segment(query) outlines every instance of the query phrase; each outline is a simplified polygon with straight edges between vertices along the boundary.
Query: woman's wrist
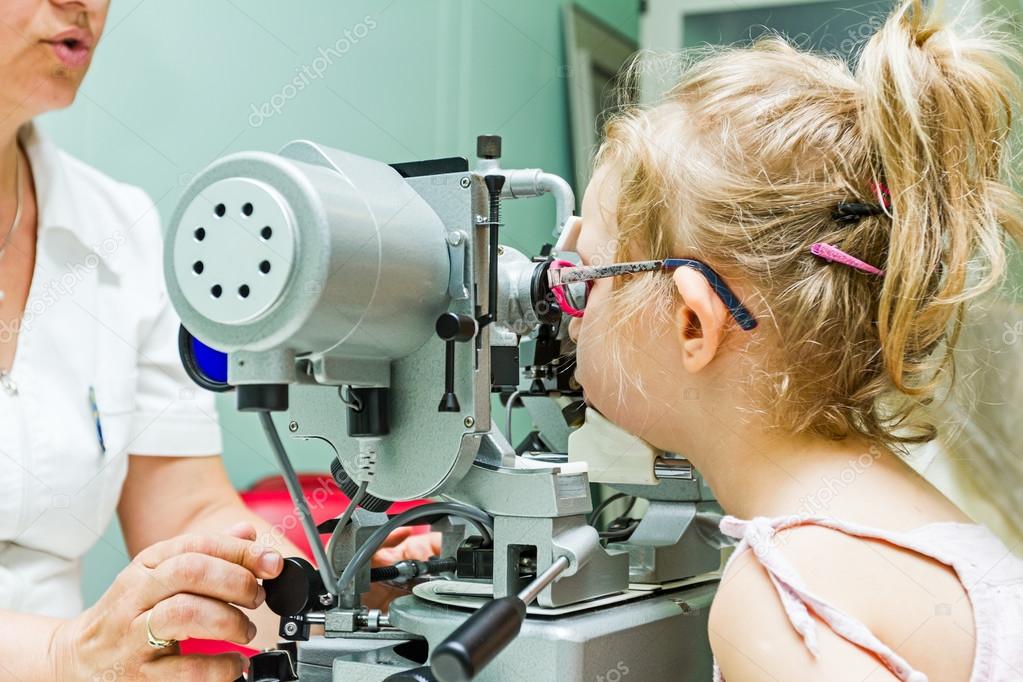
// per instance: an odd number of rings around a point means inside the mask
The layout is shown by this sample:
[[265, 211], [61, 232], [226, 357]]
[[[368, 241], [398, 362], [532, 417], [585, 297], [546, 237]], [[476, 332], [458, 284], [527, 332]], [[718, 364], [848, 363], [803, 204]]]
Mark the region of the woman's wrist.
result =
[[65, 620], [54, 623], [48, 639], [46, 660], [49, 665], [50, 679], [58, 680], [71, 679], [69, 675], [73, 669], [73, 648], [71, 633], [73, 620]]
[[68, 621], [57, 618], [6, 611], [0, 611], [0, 620], [4, 625], [4, 633], [0, 641], [0, 677], [30, 681], [49, 682], [56, 679], [66, 679], [55, 675], [57, 663], [55, 648], [58, 630]]
[[106, 653], [114, 648], [114, 640], [104, 624], [110, 622], [112, 615], [104, 612], [97, 603], [72, 619], [57, 621], [50, 637], [47, 654], [50, 664], [51, 680], [66, 680], [93, 679], [99, 669], [110, 668], [111, 677], [120, 677], [123, 673], [123, 663], [111, 663]]

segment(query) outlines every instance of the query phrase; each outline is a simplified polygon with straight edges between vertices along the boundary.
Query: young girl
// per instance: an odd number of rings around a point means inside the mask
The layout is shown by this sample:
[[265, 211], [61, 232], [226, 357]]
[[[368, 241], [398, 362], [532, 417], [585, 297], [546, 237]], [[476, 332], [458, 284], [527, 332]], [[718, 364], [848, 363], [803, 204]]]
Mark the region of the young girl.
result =
[[730, 49], [695, 64], [657, 107], [626, 112], [612, 119], [586, 194], [575, 249], [585, 267], [634, 263], [620, 268], [576, 270], [591, 282], [584, 313], [569, 328], [578, 345], [578, 377], [593, 408], [657, 447], [686, 455], [703, 474], [727, 513], [720, 528], [740, 541], [724, 572], [708, 625], [719, 678], [729, 682], [822, 680], [966, 682], [1023, 680], [1023, 563], [985, 527], [977, 525], [898, 458], [908, 444], [930, 441], [936, 432], [918, 410], [953, 382], [951, 358], [965, 304], [997, 285], [1005, 268], [1004, 236], [1023, 237], [1022, 203], [1004, 179], [1011, 106], [1018, 93], [1011, 67], [1018, 57], [997, 35], [959, 36], [919, 0], [904, 1], [863, 49], [855, 74], [840, 60], [799, 52], [777, 38], [762, 40], [750, 49]]

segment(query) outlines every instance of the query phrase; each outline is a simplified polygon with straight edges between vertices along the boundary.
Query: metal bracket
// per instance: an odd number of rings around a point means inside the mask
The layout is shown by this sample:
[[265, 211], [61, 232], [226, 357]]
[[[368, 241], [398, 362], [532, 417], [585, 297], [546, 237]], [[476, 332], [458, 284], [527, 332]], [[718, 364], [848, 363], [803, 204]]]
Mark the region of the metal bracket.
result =
[[448, 293], [451, 298], [457, 300], [466, 300], [469, 296], [469, 292], [466, 286], [466, 252], [467, 240], [465, 235], [460, 231], [456, 230], [448, 233], [447, 240], [450, 269], [448, 289]]

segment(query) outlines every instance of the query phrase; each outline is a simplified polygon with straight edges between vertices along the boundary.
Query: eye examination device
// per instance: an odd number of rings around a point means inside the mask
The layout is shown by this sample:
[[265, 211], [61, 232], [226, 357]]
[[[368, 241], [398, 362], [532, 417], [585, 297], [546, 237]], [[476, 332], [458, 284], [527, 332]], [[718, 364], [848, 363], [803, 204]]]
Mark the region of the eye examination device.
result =
[[[501, 222], [502, 203], [551, 195], [551, 243], [574, 217], [575, 197], [567, 182], [540, 169], [503, 169], [499, 136], [480, 136], [473, 168], [463, 156], [389, 164], [306, 141], [291, 142], [277, 153], [249, 152], [228, 155], [205, 168], [186, 189], [165, 236], [164, 268], [169, 295], [182, 321], [178, 347], [188, 373], [204, 389], [234, 392], [238, 410], [258, 413], [314, 551], [314, 562], [288, 557], [282, 576], [266, 582], [267, 603], [280, 617], [281, 648], [254, 655], [248, 679], [352, 682], [409, 681], [528, 681], [710, 680], [712, 666], [706, 619], [718, 579], [722, 542], [716, 527], [722, 509], [685, 457], [658, 451], [588, 409], [573, 375], [574, 347], [546, 274], [553, 259], [567, 257], [550, 245], [528, 256], [500, 242], [517, 227]], [[336, 456], [322, 464], [353, 503], [341, 517], [314, 524], [285, 451], [290, 439], [323, 440]], [[442, 552], [430, 559], [372, 568], [370, 559], [390, 532], [401, 526], [426, 526], [442, 534]], [[391, 602], [386, 614], [362, 605], [374, 582], [405, 585], [412, 592]], [[533, 426], [518, 442], [509, 442], [512, 410], [526, 411]], [[394, 516], [387, 513], [392, 501], [430, 500]], [[594, 506], [595, 482], [613, 495]]]

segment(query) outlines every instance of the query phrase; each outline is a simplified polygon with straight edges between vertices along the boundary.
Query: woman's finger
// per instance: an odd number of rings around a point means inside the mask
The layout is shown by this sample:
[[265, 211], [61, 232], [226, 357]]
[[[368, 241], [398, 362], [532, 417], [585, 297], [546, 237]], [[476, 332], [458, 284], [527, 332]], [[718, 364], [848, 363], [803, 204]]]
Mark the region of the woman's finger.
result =
[[250, 522], [242, 521], [232, 526], [225, 531], [225, 534], [245, 540], [255, 541], [257, 537], [257, 533], [255, 528]]
[[380, 546], [381, 549], [393, 547], [399, 544], [411, 535], [414, 531], [414, 527], [408, 526], [402, 526], [393, 531], [388, 535]]
[[255, 608], [261, 605], [265, 598], [265, 592], [251, 572], [240, 565], [210, 555], [191, 552], [167, 559], [148, 572], [147, 578], [139, 581], [136, 599], [144, 611], [175, 594], [183, 592], [210, 597], [219, 601], [237, 604], [249, 608]]
[[279, 574], [283, 566], [283, 560], [279, 552], [249, 540], [227, 535], [202, 535], [195, 534], [180, 536], [154, 544], [138, 554], [134, 560], [147, 568], [154, 569], [168, 559], [189, 553], [197, 553], [212, 556], [242, 566], [259, 578], [274, 578]]
[[239, 644], [248, 644], [256, 634], [256, 627], [240, 609], [217, 600], [193, 594], [179, 593], [159, 602], [149, 611], [138, 616], [132, 630], [140, 628], [144, 634], [148, 617], [151, 632], [156, 638], [180, 640], [195, 638], [230, 641]]
[[142, 679], [155, 681], [178, 680], [222, 682], [235, 682], [247, 668], [247, 659], [240, 653], [227, 653], [229, 654], [209, 655], [165, 656], [142, 664], [139, 669]]
[[387, 566], [391, 566], [401, 560], [401, 554], [399, 546], [392, 548], [386, 548], [378, 550], [371, 558], [371, 567], [374, 568]]

